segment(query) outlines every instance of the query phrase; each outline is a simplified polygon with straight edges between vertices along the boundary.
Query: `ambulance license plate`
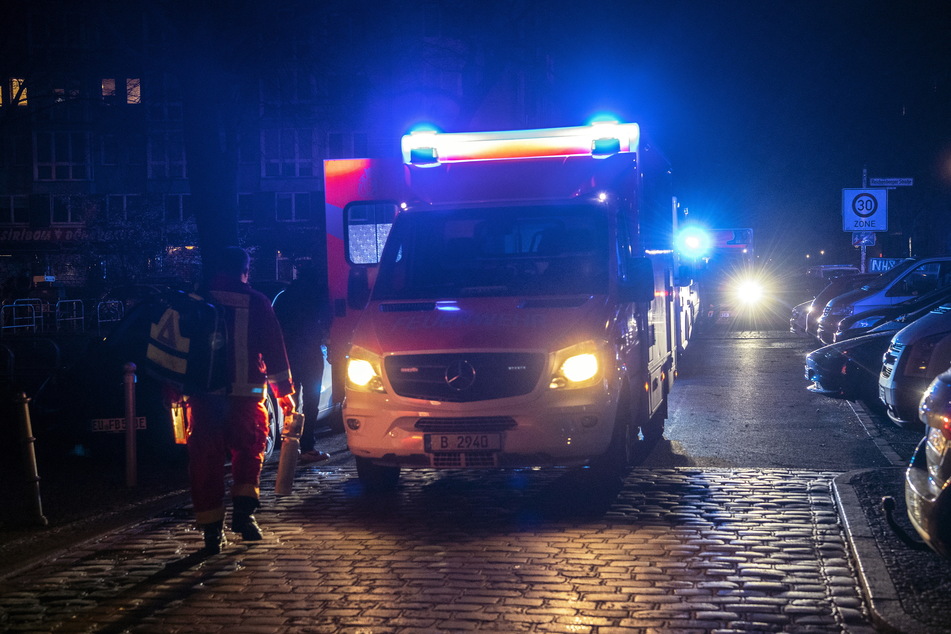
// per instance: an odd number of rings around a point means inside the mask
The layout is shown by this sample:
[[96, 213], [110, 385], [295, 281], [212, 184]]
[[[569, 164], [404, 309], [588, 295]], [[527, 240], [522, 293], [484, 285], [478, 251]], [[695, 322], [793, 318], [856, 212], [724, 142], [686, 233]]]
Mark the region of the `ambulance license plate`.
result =
[[[121, 432], [126, 430], [126, 422], [125, 418], [103, 418], [101, 419], [92, 419], [91, 424], [91, 431], [96, 432]], [[147, 428], [146, 420], [146, 416], [140, 416], [135, 418], [136, 429], [143, 430]]]
[[425, 452], [463, 452], [486, 451], [501, 451], [501, 435], [492, 433], [451, 433], [449, 434], [425, 434], [424, 439]]

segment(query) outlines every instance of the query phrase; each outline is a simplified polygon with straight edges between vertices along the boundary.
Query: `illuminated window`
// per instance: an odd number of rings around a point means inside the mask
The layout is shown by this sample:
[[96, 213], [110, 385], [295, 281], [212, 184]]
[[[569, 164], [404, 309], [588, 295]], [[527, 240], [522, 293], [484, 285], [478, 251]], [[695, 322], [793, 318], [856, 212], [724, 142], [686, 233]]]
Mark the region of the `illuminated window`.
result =
[[128, 78], [126, 81], [126, 104], [141, 104], [141, 89], [140, 80], [137, 78]]
[[351, 264], [375, 264], [379, 262], [382, 249], [396, 215], [396, 205], [392, 203], [366, 202], [350, 203], [345, 209], [344, 216], [346, 225], [347, 247], [347, 258]]
[[263, 158], [262, 177], [312, 177], [316, 174], [314, 165], [316, 161], [312, 130], [308, 128], [299, 129], [266, 129], [262, 131]]
[[29, 201], [28, 196], [22, 195], [14, 195], [10, 196], [0, 196], [0, 223], [24, 224], [29, 222]]
[[11, 89], [10, 100], [12, 104], [22, 106], [27, 106], [28, 104], [27, 98], [28, 96], [25, 80], [21, 78], [13, 78], [11, 81]]
[[149, 135], [148, 152], [148, 176], [152, 179], [184, 178], [186, 169], [184, 145], [180, 131], [159, 131]]
[[276, 219], [281, 222], [296, 222], [310, 219], [309, 201], [310, 197], [308, 193], [277, 193], [275, 203]]
[[101, 80], [101, 92], [104, 103], [113, 103], [116, 95], [116, 82], [115, 78], [105, 78]]
[[37, 180], [57, 181], [66, 180], [86, 180], [91, 178], [89, 162], [88, 142], [86, 134], [81, 132], [36, 132], [36, 162], [35, 167]]

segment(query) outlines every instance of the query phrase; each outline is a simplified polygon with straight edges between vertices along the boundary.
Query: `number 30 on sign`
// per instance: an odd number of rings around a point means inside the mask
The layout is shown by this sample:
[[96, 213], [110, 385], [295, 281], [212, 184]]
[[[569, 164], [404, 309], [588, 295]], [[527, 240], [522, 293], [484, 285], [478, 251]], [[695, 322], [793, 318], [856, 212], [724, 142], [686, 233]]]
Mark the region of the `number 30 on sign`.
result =
[[843, 189], [842, 201], [843, 231], [854, 232], [874, 232], [887, 230], [887, 188], [868, 188], [866, 189]]

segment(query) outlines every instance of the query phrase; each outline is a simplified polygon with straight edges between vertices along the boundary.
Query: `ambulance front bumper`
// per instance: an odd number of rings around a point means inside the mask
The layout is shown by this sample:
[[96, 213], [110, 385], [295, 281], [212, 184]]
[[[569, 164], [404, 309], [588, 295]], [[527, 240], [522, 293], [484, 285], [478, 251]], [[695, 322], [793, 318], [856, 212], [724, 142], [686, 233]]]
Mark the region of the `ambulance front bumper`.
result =
[[583, 465], [606, 452], [612, 435], [617, 402], [602, 386], [559, 392], [552, 390], [539, 395], [468, 403], [452, 403], [406, 399], [386, 394], [347, 391], [343, 414], [349, 449], [356, 457], [368, 459], [376, 463], [397, 466], [460, 468], [465, 467], [567, 466]]

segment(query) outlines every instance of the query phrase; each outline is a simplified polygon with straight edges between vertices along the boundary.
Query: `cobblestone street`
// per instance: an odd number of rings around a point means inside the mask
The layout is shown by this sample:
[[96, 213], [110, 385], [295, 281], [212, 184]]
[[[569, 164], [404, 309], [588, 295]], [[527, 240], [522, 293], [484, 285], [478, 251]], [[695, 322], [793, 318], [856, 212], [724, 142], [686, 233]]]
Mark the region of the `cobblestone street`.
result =
[[265, 482], [264, 507], [258, 514], [266, 540], [250, 546], [233, 541], [222, 554], [202, 561], [192, 555], [200, 546], [200, 534], [192, 528], [190, 508], [177, 507], [0, 580], [0, 628], [6, 631], [187, 632], [436, 632], [483, 631], [584, 632], [731, 631], [743, 632], [870, 631], [830, 487], [836, 473], [792, 470], [635, 469], [617, 483], [598, 483], [585, 471], [522, 471], [467, 473], [407, 472], [399, 491], [388, 497], [365, 496], [352, 468], [322, 469], [313, 466], [299, 472], [294, 495], [275, 499], [272, 481]]

